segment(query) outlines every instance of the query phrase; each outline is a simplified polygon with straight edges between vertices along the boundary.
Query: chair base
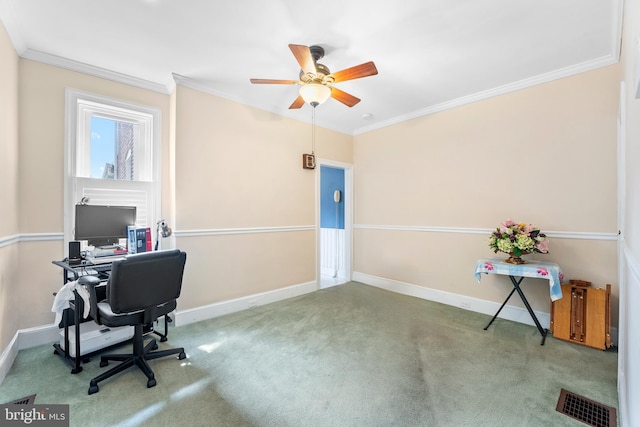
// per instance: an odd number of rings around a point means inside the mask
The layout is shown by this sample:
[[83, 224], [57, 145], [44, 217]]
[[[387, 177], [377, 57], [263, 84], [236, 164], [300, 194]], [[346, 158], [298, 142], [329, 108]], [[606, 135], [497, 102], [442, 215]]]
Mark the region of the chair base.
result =
[[147, 376], [147, 388], [155, 386], [156, 384], [154, 373], [147, 361], [171, 355], [178, 354], [178, 359], [185, 359], [186, 355], [183, 348], [177, 348], [155, 351], [158, 347], [156, 340], [152, 339], [145, 347], [143, 344], [143, 329], [142, 325], [136, 325], [133, 340], [133, 354], [110, 354], [101, 357], [100, 363], [100, 367], [106, 367], [109, 361], [120, 361], [121, 363], [91, 380], [88, 392], [89, 395], [99, 392], [98, 383], [119, 373], [135, 365]]

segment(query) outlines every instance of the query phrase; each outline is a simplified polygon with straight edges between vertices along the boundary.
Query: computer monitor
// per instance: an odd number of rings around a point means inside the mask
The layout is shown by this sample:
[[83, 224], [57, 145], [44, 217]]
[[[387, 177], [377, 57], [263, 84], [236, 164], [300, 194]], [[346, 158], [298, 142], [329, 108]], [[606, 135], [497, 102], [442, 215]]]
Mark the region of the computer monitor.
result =
[[127, 225], [135, 225], [136, 219], [136, 206], [116, 206], [82, 205], [78, 204], [75, 210], [75, 240], [86, 240], [90, 246], [105, 246], [118, 244], [120, 239], [127, 237]]

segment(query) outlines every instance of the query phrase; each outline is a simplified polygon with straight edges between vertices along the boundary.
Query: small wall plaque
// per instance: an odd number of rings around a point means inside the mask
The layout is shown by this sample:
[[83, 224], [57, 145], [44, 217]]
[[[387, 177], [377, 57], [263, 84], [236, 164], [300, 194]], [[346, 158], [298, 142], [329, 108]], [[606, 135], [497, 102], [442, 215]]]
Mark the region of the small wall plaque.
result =
[[303, 168], [306, 169], [315, 169], [316, 165], [315, 160], [315, 155], [313, 154], [303, 154], [302, 157]]

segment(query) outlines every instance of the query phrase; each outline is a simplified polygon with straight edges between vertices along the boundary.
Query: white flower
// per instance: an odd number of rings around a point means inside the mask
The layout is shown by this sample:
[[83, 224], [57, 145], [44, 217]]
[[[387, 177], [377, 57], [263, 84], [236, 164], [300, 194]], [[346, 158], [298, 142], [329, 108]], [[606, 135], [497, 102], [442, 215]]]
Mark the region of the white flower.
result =
[[535, 246], [535, 242], [532, 238], [527, 235], [523, 234], [518, 234], [516, 237], [515, 246], [524, 251], [532, 250]]
[[489, 237], [489, 247], [495, 252], [513, 253], [515, 257], [523, 253], [529, 253], [533, 252], [540, 253], [548, 253], [548, 240], [545, 234], [541, 233], [539, 229], [530, 224], [522, 223], [518, 223], [510, 219], [508, 219], [501, 224]]
[[497, 241], [497, 246], [498, 250], [502, 252], [509, 253], [513, 251], [514, 246], [509, 239], [502, 239]]

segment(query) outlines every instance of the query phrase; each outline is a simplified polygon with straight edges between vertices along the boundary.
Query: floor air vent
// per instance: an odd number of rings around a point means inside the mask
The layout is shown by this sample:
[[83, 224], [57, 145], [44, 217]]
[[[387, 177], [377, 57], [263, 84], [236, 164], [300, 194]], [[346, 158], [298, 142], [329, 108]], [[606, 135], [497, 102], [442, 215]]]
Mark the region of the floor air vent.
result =
[[30, 396], [29, 396], [18, 399], [7, 403], [8, 404], [34, 404], [36, 395], [35, 394]]
[[563, 389], [562, 388], [556, 409], [557, 411], [591, 426], [602, 427], [617, 427], [616, 412], [615, 408], [603, 405]]

